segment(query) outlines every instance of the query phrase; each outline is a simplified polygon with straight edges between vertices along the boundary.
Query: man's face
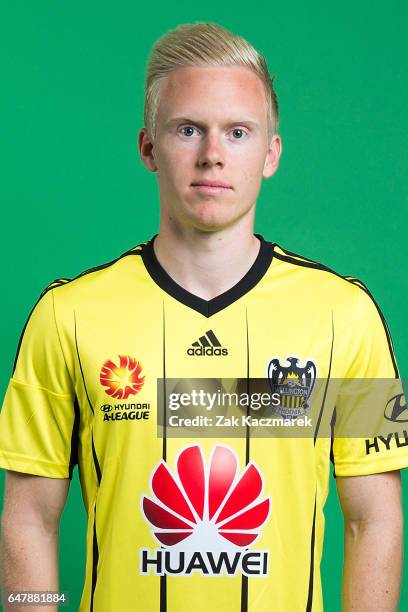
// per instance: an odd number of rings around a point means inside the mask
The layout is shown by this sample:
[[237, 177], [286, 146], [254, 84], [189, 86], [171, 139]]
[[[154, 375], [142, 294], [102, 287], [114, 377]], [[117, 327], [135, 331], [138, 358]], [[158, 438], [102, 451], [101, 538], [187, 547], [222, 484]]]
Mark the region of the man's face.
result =
[[[157, 172], [162, 213], [177, 222], [190, 225], [205, 231], [211, 231], [229, 226], [253, 209], [261, 186], [262, 177], [271, 177], [278, 167], [281, 145], [279, 137], [275, 136], [268, 143], [267, 130], [267, 112], [266, 95], [262, 81], [252, 70], [242, 67], [206, 67], [181, 68], [173, 71], [163, 82], [157, 114], [156, 138], [152, 142], [145, 128], [139, 133], [139, 146], [143, 162], [152, 171]], [[223, 186], [210, 186], [220, 182]]]

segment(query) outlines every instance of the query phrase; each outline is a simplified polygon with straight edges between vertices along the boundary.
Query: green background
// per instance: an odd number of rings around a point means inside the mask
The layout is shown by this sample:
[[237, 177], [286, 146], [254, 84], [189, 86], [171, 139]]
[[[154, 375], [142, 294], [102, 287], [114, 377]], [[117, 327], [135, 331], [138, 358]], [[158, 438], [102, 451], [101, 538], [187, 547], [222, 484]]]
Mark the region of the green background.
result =
[[[283, 154], [278, 175], [264, 182], [258, 205], [256, 231], [287, 248], [324, 263], [340, 272], [363, 279], [376, 297], [389, 323], [402, 375], [407, 376], [408, 366], [406, 315], [408, 249], [403, 231], [407, 207], [406, 155], [407, 59], [405, 41], [408, 4], [401, 2], [300, 2], [206, 2], [202, 9], [187, 2], [156, 2], [140, 7], [135, 1], [15, 1], [3, 6], [0, 30], [2, 93], [0, 100], [2, 231], [2, 337], [0, 391], [4, 393], [11, 370], [17, 342], [28, 312], [43, 288], [56, 277], [70, 277], [91, 266], [107, 261], [156, 232], [158, 220], [158, 194], [155, 175], [148, 172], [138, 159], [137, 134], [142, 124], [144, 64], [151, 46], [162, 33], [182, 22], [215, 21], [244, 36], [267, 57], [280, 102]], [[78, 607], [83, 582], [86, 523], [76, 470], [61, 525], [61, 589], [71, 591], [71, 610]], [[334, 480], [326, 507], [327, 524], [322, 572], [326, 611], [340, 611], [343, 527]], [[408, 564], [405, 560], [400, 611], [408, 609]], [[408, 473], [403, 473], [405, 509], [408, 501]]]

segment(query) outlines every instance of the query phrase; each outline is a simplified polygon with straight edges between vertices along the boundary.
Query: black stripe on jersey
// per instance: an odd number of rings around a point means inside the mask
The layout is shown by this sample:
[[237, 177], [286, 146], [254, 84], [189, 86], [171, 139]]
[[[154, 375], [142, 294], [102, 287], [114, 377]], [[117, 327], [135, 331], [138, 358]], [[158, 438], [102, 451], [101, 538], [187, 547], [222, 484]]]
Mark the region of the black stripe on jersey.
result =
[[[249, 337], [248, 314], [246, 307], [245, 317], [246, 331], [246, 341], [247, 363], [247, 369], [246, 373], [247, 383], [247, 392], [249, 397], [250, 391], [250, 380], [249, 376], [250, 372], [250, 352]], [[241, 579], [241, 612], [247, 612], [248, 608], [248, 577], [242, 574]], [[248, 424], [246, 427], [246, 439], [245, 462], [247, 466], [250, 459], [250, 427]], [[247, 406], [246, 414], [249, 416], [250, 412], [249, 406]]]
[[77, 356], [81, 374], [82, 379], [88, 403], [92, 412], [92, 414], [94, 414], [94, 410], [91, 402], [89, 396], [86, 384], [80, 356], [77, 337], [77, 332], [76, 315], [74, 310], [74, 334], [76, 349]]
[[399, 374], [398, 367], [396, 362], [394, 348], [390, 331], [388, 325], [384, 316], [378, 304], [371, 293], [368, 288], [363, 281], [353, 277], [345, 277], [348, 281], [359, 286], [371, 299], [376, 307], [382, 321], [385, 330], [391, 356], [395, 373], [395, 377], [398, 378]]
[[242, 574], [241, 589], [241, 606], [240, 611], [243, 612], [247, 612], [248, 608], [248, 577]]
[[[96, 503], [95, 501], [94, 512], [94, 516], [92, 565], [92, 580], [91, 597], [90, 610], [93, 611], [93, 605], [94, 593], [97, 581], [97, 571], [99, 555], [99, 550], [97, 541], [96, 526]], [[76, 315], [74, 310], [74, 333], [76, 349], [81, 375], [88, 403], [94, 416], [94, 410], [91, 402], [89, 396], [83, 370], [80, 355], [78, 343], [77, 330]], [[93, 431], [92, 430], [91, 439], [92, 454], [98, 485], [99, 488], [101, 482], [102, 474], [94, 443]]]
[[[86, 384], [81, 361], [80, 357], [78, 344], [77, 337], [77, 329], [75, 311], [74, 314], [74, 321], [75, 341], [77, 354], [80, 367], [81, 375], [83, 382], [85, 391], [89, 405], [93, 414], [94, 414], [94, 410], [91, 403], [88, 392]], [[101, 481], [102, 475], [99, 462], [94, 443], [94, 439], [93, 432], [92, 430], [91, 439], [92, 450], [92, 454], [94, 465], [99, 487]], [[96, 527], [94, 530], [94, 538], [96, 538]]]
[[16, 351], [12, 372], [12, 376], [15, 371], [20, 350], [24, 334], [29, 321], [36, 307], [40, 301], [48, 291], [58, 286], [66, 283], [68, 281], [65, 279], [58, 279], [49, 284], [46, 288], [42, 290], [37, 300], [30, 311], [28, 316], [26, 320], [20, 335]]
[[335, 459], [333, 450], [334, 438], [334, 430], [336, 419], [336, 406], [333, 411], [333, 413], [332, 418], [330, 423], [331, 429], [331, 437], [330, 456], [330, 460], [333, 466], [333, 477], [336, 478], [335, 465]]
[[332, 313], [332, 338], [330, 355], [329, 366], [325, 387], [321, 408], [319, 414], [314, 435], [314, 445], [316, 445], [316, 441], [320, 424], [322, 418], [326, 397], [331, 373], [332, 359], [333, 355], [334, 339], [334, 326], [333, 311]]
[[167, 610], [167, 585], [166, 574], [160, 576], [160, 612], [166, 612]]
[[166, 440], [166, 422], [167, 416], [166, 393], [166, 338], [165, 315], [165, 308], [163, 300], [162, 309], [162, 336], [163, 342], [162, 349], [163, 353], [162, 357], [163, 363], [163, 435], [162, 458], [166, 462], [166, 454], [167, 449]]
[[[96, 527], [96, 508], [97, 502], [95, 499], [94, 512], [93, 539], [92, 552], [92, 574], [91, 595], [90, 612], [93, 612], [93, 606], [94, 594], [96, 587], [98, 576], [99, 546], [98, 545]], [[94, 442], [93, 431], [91, 438], [92, 450], [92, 454], [99, 487], [101, 482], [102, 475], [98, 459], [96, 453]]]
[[90, 612], [93, 612], [94, 606], [94, 595], [96, 586], [97, 578], [97, 569], [99, 557], [99, 551], [96, 532], [96, 503], [95, 501], [94, 512], [93, 539], [92, 556], [92, 580], [91, 589], [90, 608]]
[[172, 277], [166, 272], [159, 262], [154, 252], [153, 243], [157, 235], [143, 245], [141, 254], [146, 270], [156, 284], [164, 291], [188, 307], [193, 309], [208, 318], [232, 304], [252, 289], [258, 283], [268, 270], [273, 258], [274, 248], [274, 244], [264, 240], [262, 236], [254, 234], [260, 241], [260, 247], [259, 252], [253, 264], [246, 274], [232, 287], [223, 293], [209, 300], [204, 299], [191, 293], [174, 281]]
[[317, 262], [317, 261], [298, 254], [283, 248], [281, 246], [277, 245], [285, 254], [286, 255], [293, 257], [300, 261], [303, 261], [311, 263], [318, 265], [324, 265]]
[[[166, 420], [167, 416], [166, 412], [167, 408], [166, 403], [166, 338], [165, 311], [165, 305], [163, 300], [162, 309], [162, 336], [163, 340], [162, 349], [163, 353], [162, 357], [163, 363], [163, 430], [162, 457], [163, 461], [166, 461], [167, 451], [166, 428]], [[167, 576], [165, 574], [160, 576], [160, 591], [159, 600], [160, 612], [167, 612]]]
[[74, 467], [78, 464], [78, 448], [79, 434], [80, 412], [79, 405], [77, 397], [75, 395], [74, 403], [74, 407], [75, 415], [74, 420], [71, 437], [71, 450], [69, 468], [69, 479], [72, 480]]
[[[247, 380], [247, 390], [248, 396], [250, 393], [250, 354], [249, 335], [248, 314], [247, 309], [245, 314], [246, 318], [246, 341], [247, 363], [247, 370], [246, 374]], [[250, 459], [250, 427], [251, 426], [247, 425], [246, 430], [246, 457], [245, 459], [247, 465]], [[247, 416], [250, 416], [249, 406], [247, 406]]]
[[308, 596], [306, 610], [306, 612], [311, 612], [313, 603], [313, 596], [314, 574], [314, 563], [315, 541], [315, 532], [316, 510], [316, 495], [315, 493], [314, 509], [312, 530], [311, 534], [310, 557], [310, 566], [309, 579]]
[[[330, 268], [313, 260], [299, 259], [295, 258], [301, 256], [283, 255], [275, 249], [274, 256], [276, 259], [297, 265], [329, 272], [361, 288], [371, 299], [376, 307], [382, 321], [388, 344], [391, 358], [394, 370], [395, 378], [399, 377], [398, 368], [396, 362], [393, 345], [390, 332], [384, 316], [378, 304], [371, 293], [363, 282], [353, 277], [342, 275]], [[282, 247], [276, 245], [282, 251], [287, 252]]]
[[94, 443], [94, 438], [92, 432], [91, 440], [92, 450], [92, 454], [94, 462], [94, 465], [98, 483], [98, 487], [100, 485], [102, 476], [100, 465], [98, 460]]
[[[74, 333], [76, 349], [82, 379], [87, 399], [91, 410], [94, 416], [94, 410], [91, 402], [89, 396], [85, 379], [81, 361], [78, 343], [77, 333], [77, 329], [76, 316], [74, 311]], [[100, 484], [102, 475], [94, 444], [93, 431], [92, 433], [92, 452], [94, 463], [94, 465], [98, 481], [98, 485]]]

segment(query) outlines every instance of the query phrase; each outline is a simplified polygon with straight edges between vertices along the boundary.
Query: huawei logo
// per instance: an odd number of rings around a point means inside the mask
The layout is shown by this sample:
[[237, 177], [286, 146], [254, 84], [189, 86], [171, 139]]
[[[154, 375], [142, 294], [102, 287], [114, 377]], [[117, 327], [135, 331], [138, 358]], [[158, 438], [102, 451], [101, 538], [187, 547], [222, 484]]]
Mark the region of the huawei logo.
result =
[[140, 363], [134, 357], [119, 355], [119, 365], [115, 364], [112, 360], [106, 360], [101, 369], [100, 376], [100, 382], [105, 388], [105, 392], [113, 398], [118, 399], [126, 399], [131, 395], [137, 394], [143, 386], [145, 377], [141, 377], [142, 368]]
[[181, 551], [205, 555], [236, 553], [254, 543], [260, 533], [260, 528], [267, 521], [271, 504], [269, 497], [261, 499], [263, 480], [260, 472], [253, 462], [249, 463], [240, 474], [236, 453], [227, 446], [216, 445], [213, 449], [209, 461], [205, 464], [201, 447], [197, 444], [183, 448], [176, 461], [176, 469], [173, 474], [162, 460], [152, 473], [151, 483], [152, 497], [142, 496], [142, 510], [145, 518], [152, 528], [153, 535], [160, 545]]

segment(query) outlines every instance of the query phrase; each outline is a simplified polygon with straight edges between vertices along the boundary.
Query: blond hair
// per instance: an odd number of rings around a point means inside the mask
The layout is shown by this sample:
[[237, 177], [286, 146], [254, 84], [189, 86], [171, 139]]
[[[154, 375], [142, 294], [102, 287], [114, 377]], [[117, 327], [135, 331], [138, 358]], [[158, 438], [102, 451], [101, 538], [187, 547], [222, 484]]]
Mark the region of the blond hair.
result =
[[155, 137], [157, 112], [163, 79], [172, 71], [178, 68], [190, 66], [243, 66], [249, 68], [255, 72], [263, 82], [267, 99], [268, 140], [278, 131], [278, 101], [273, 86], [274, 77], [270, 76], [266, 60], [258, 51], [244, 39], [216, 23], [202, 22], [197, 22], [193, 24], [183, 24], [169, 31], [159, 38], [154, 45], [146, 67], [144, 111], [144, 118], [145, 126], [153, 139]]

